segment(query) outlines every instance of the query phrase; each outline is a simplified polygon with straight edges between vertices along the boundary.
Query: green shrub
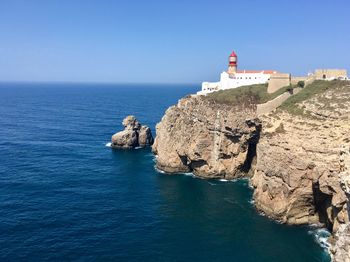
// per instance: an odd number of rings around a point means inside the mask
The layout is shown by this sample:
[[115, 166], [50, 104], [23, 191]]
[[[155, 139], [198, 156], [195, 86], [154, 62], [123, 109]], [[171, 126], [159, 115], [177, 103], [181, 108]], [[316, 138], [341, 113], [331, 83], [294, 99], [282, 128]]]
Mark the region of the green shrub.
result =
[[285, 90], [287, 91], [291, 94], [293, 94], [293, 88], [294, 87], [290, 86]]
[[305, 86], [305, 82], [303, 81], [299, 81], [298, 80], [297, 87], [304, 88]]

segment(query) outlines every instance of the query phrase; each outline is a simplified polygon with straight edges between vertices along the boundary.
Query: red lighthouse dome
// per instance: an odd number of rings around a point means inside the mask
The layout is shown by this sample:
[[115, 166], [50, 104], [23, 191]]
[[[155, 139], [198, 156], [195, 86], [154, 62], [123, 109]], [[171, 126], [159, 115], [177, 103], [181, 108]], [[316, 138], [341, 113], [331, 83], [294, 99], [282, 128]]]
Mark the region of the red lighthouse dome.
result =
[[230, 57], [237, 57], [236, 53], [233, 51], [232, 52], [230, 55]]

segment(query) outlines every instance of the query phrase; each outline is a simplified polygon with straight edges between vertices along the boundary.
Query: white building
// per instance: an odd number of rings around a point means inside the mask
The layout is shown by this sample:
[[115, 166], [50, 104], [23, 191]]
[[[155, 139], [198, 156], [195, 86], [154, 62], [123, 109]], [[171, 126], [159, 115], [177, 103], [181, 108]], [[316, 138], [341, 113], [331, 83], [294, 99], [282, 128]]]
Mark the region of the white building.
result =
[[197, 92], [198, 95], [205, 95], [215, 91], [228, 89], [235, 88], [241, 86], [257, 84], [262, 84], [267, 83], [270, 78], [271, 74], [275, 74], [279, 72], [275, 71], [269, 70], [237, 70], [237, 56], [234, 51], [233, 51], [229, 57], [229, 64], [227, 73], [225, 71], [221, 73], [219, 82], [203, 82], [201, 91]]

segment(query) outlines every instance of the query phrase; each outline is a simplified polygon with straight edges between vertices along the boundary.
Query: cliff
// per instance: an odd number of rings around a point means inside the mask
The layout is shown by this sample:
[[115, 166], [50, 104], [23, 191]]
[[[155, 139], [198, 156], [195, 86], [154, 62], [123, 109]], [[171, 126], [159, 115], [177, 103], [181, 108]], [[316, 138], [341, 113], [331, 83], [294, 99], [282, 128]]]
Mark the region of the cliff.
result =
[[152, 149], [157, 156], [157, 167], [169, 173], [190, 172], [194, 172], [197, 176], [205, 178], [221, 178], [230, 179], [243, 176], [245, 172], [249, 170], [257, 142], [258, 142], [261, 125], [260, 121], [256, 117], [256, 112], [255, 107], [235, 107], [216, 103], [200, 96], [195, 97], [188, 97], [180, 100], [177, 105], [169, 108], [156, 128], [157, 135]]
[[209, 97], [188, 97], [180, 100], [178, 104], [169, 108], [156, 129], [157, 135], [152, 149], [157, 156], [157, 167], [169, 173], [192, 172], [203, 178], [222, 178], [229, 179], [244, 176], [248, 176], [254, 189], [254, 199], [257, 208], [272, 218], [288, 224], [322, 224], [333, 233], [331, 253], [334, 261], [350, 261], [349, 211], [348, 202], [350, 190], [350, 136], [350, 86], [348, 81], [316, 81], [283, 103], [278, 110], [267, 115], [257, 116], [256, 107], [265, 93], [256, 93], [249, 89], [219, 93]]
[[308, 224], [320, 223], [333, 232], [335, 237], [332, 241], [335, 245], [331, 250], [334, 256], [334, 261], [350, 261], [349, 235], [343, 232], [349, 232], [349, 208], [348, 204], [350, 169], [350, 139], [349, 135], [350, 127], [350, 86], [345, 82], [333, 82], [319, 83], [286, 101], [276, 112], [260, 117], [262, 124], [262, 130], [257, 148], [257, 161], [255, 173], [251, 180], [254, 190], [254, 197], [257, 208], [273, 218], [289, 224]]

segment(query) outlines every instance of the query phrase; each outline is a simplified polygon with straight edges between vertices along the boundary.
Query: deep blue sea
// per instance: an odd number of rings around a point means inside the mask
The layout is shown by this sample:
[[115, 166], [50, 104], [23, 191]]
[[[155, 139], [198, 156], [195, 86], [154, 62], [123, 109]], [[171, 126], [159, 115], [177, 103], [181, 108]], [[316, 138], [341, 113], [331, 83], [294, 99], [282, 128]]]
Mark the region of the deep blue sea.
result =
[[153, 129], [169, 106], [175, 104], [180, 97], [198, 90], [200, 86], [182, 85], [123, 85], [91, 84], [17, 84], [2, 83], [0, 87], [0, 261], [208, 261], [254, 261], [265, 262], [329, 261], [328, 255], [317, 242], [313, 229], [309, 227], [294, 227], [279, 224], [257, 213], [251, 201], [253, 193], [245, 180], [230, 182], [198, 179], [190, 175], [166, 175], [157, 172], [154, 167], [154, 158], [149, 148], [129, 151], [115, 151], [105, 146], [112, 134], [122, 129], [121, 120], [130, 113]]

